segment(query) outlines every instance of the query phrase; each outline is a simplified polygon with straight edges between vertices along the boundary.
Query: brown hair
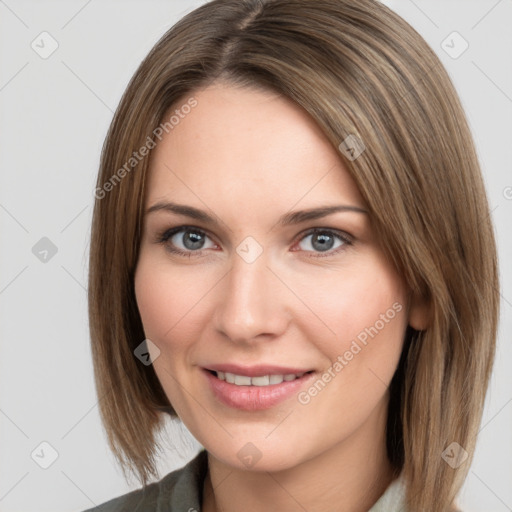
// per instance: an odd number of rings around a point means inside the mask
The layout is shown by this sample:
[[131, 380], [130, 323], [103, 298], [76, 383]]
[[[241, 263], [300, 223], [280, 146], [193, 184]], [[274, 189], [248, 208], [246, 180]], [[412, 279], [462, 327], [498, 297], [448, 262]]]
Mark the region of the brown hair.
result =
[[[100, 410], [111, 448], [123, 467], [136, 473], [145, 485], [156, 472], [157, 437], [166, 411], [173, 412], [152, 367], [141, 364], [132, 353], [145, 337], [134, 295], [134, 277], [141, 237], [145, 186], [151, 158], [132, 160], [136, 151], [151, 141], [170, 109], [188, 100], [197, 90], [219, 80], [236, 85], [269, 89], [288, 97], [309, 113], [335, 147], [352, 134], [367, 147], [355, 161], [339, 152], [369, 207], [375, 231], [382, 234], [383, 247], [412, 292], [429, 302], [431, 319], [425, 331], [408, 330], [400, 363], [391, 386], [387, 436], [388, 454], [397, 471], [402, 471], [407, 485], [407, 504], [412, 511], [442, 512], [449, 508], [469, 469], [494, 356], [499, 297], [495, 243], [486, 195], [471, 135], [456, 93], [440, 61], [417, 32], [385, 6], [373, 0], [214, 0], [189, 13], [165, 34], [141, 64], [127, 88], [114, 117], [104, 145], [97, 185], [90, 250], [89, 307], [92, 349]], [[469, 453], [469, 459], [456, 470], [442, 459], [442, 452], [455, 441]]]

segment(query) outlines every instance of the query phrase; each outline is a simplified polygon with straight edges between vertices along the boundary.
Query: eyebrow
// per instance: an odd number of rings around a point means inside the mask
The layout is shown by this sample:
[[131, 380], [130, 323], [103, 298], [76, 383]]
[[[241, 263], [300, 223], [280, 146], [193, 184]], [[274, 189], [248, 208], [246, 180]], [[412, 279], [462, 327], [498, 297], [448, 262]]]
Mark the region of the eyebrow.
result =
[[[280, 217], [276, 224], [283, 226], [295, 225], [309, 221], [319, 219], [338, 212], [352, 212], [364, 214], [368, 214], [368, 211], [357, 206], [347, 205], [332, 205], [313, 208], [297, 211], [287, 213]], [[214, 225], [218, 225], [218, 221], [203, 210], [191, 206], [179, 204], [171, 202], [158, 202], [147, 209], [146, 214], [148, 214], [159, 211], [165, 211], [189, 217], [207, 224]]]

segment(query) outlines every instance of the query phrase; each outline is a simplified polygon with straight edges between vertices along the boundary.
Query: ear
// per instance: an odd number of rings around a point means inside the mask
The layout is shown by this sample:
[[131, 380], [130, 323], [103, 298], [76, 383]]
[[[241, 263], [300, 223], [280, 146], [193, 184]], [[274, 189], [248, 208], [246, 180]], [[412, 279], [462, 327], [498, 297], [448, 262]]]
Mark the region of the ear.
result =
[[416, 330], [419, 331], [425, 330], [429, 325], [430, 309], [429, 304], [429, 300], [425, 297], [420, 296], [416, 294], [411, 294], [409, 303], [408, 322], [411, 327]]

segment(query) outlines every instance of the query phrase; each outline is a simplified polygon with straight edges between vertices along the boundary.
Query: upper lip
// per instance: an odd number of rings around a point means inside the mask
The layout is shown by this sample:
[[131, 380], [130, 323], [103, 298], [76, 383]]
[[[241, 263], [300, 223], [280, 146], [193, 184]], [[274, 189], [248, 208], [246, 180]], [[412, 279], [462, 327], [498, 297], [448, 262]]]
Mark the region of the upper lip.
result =
[[211, 364], [203, 367], [208, 370], [226, 372], [243, 376], [255, 377], [269, 375], [303, 374], [313, 370], [310, 368], [289, 367], [274, 365], [263, 365], [263, 364], [251, 366], [243, 366], [236, 364]]

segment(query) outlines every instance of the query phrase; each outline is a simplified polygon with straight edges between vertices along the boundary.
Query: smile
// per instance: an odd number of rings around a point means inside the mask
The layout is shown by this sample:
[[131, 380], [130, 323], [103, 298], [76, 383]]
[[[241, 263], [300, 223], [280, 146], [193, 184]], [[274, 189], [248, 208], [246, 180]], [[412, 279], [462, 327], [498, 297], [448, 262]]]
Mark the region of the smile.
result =
[[305, 373], [295, 374], [272, 374], [255, 377], [253, 377], [242, 375], [237, 375], [232, 373], [219, 371], [215, 372], [218, 379], [219, 379], [238, 386], [267, 386], [277, 384], [281, 384], [283, 381], [290, 382], [302, 377]]
[[228, 407], [247, 411], [258, 411], [272, 408], [300, 392], [314, 376], [314, 370], [306, 371], [302, 370], [296, 371], [282, 368], [254, 367], [250, 369], [237, 367], [235, 372], [226, 370], [236, 368], [223, 366], [223, 370], [202, 368], [207, 381], [206, 384], [211, 393], [212, 399]]

